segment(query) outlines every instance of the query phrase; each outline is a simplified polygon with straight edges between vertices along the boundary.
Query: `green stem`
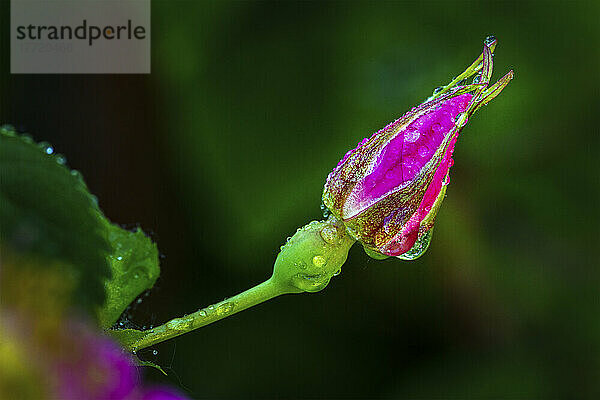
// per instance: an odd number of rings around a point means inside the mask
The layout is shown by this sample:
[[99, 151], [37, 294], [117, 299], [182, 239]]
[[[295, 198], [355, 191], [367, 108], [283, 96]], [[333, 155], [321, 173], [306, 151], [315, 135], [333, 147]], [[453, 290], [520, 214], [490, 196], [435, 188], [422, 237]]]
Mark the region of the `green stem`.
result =
[[144, 331], [130, 329], [110, 330], [109, 334], [119, 341], [124, 348], [133, 352], [181, 335], [212, 323], [283, 294], [321, 291], [326, 287], [333, 276], [338, 275], [348, 255], [348, 251], [356, 240], [348, 235], [343, 224], [332, 215], [325, 221], [313, 221], [297, 231], [281, 248], [276, 260], [271, 278], [260, 284], [235, 296], [182, 317], [173, 319], [160, 326]]
[[[280, 285], [277, 285], [270, 279], [237, 295], [220, 302], [201, 309], [191, 314], [178, 318], [172, 319], [164, 324], [145, 331], [141, 331], [141, 336], [133, 336], [129, 338], [124, 337], [120, 339], [123, 347], [133, 352], [181, 335], [215, 322], [283, 294], [285, 294]], [[129, 331], [130, 330], [115, 331], [115, 333]]]

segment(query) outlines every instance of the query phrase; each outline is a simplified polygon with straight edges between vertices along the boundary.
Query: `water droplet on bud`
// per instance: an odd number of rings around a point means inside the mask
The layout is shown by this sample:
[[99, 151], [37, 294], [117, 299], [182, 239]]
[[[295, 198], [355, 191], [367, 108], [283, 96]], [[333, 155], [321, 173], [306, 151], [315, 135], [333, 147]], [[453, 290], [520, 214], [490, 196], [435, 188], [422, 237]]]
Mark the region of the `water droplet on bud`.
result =
[[434, 133], [440, 133], [442, 131], [442, 127], [440, 123], [434, 123], [431, 128]]
[[494, 35], [490, 35], [485, 38], [484, 43], [486, 46], [490, 46], [495, 42], [497, 41], [496, 37]]
[[410, 250], [398, 256], [400, 259], [407, 260], [414, 260], [418, 258], [424, 254], [428, 248], [431, 241], [433, 228], [421, 235], [419, 237], [413, 246]]
[[322, 256], [318, 255], [313, 257], [312, 262], [316, 267], [323, 267], [326, 263], [326, 259]]
[[322, 228], [320, 232], [320, 234], [323, 240], [328, 243], [332, 243], [336, 240], [338, 232], [336, 227], [328, 224]]
[[330, 211], [324, 203], [321, 203], [320, 207], [324, 218], [326, 218], [330, 215]]
[[442, 185], [446, 186], [450, 183], [449, 172], [445, 177], [443, 181], [442, 180]]
[[301, 261], [296, 262], [295, 261], [294, 266], [300, 269], [306, 269], [307, 267], [306, 263], [305, 262], [301, 260]]
[[467, 122], [467, 115], [464, 113], [460, 113], [462, 114], [458, 114], [455, 118], [455, 124], [458, 128], [462, 128]]
[[410, 128], [405, 132], [404, 137], [405, 141], [410, 143], [414, 142], [419, 139], [420, 135], [419, 131], [413, 128]]

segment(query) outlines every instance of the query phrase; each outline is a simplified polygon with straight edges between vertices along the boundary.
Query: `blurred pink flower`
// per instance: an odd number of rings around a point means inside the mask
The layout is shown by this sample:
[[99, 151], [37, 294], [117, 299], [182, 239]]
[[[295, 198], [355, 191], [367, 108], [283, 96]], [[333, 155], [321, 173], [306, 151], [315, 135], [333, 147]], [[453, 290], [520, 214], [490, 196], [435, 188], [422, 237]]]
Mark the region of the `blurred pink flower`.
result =
[[107, 337], [101, 336], [82, 325], [75, 325], [68, 328], [69, 344], [70, 350], [63, 351], [57, 360], [54, 360], [56, 389], [58, 396], [65, 400], [78, 400], [82, 399], [99, 400], [181, 400], [187, 399], [173, 389], [161, 387], [153, 388], [146, 388], [142, 386], [134, 360], [129, 354], [125, 353], [121, 347]]
[[[187, 398], [174, 389], [163, 387], [146, 387], [142, 384], [138, 368], [132, 356], [126, 352], [115, 342], [84, 324], [78, 322], [68, 321], [48, 330], [38, 330], [33, 336], [31, 332], [37, 329], [35, 322], [7, 313], [5, 309], [0, 312], [0, 334], [5, 341], [0, 343], [0, 359], [6, 356], [13, 366], [25, 368], [22, 374], [24, 378], [10, 383], [4, 388], [0, 381], [0, 398], [6, 395], [5, 391], [16, 386], [20, 389], [29, 385], [33, 390], [24, 389], [22, 393], [37, 393], [35, 399], [88, 400], [183, 400]], [[0, 377], [12, 377], [9, 371], [3, 370], [0, 362]], [[13, 354], [18, 354], [18, 359], [14, 360]], [[3, 368], [11, 368], [9, 363]]]
[[130, 356], [124, 353], [116, 344], [106, 337], [100, 336], [81, 326], [69, 328], [69, 349], [65, 349], [58, 354], [56, 358], [50, 361], [54, 366], [53, 370], [55, 375], [54, 380], [57, 393], [61, 399], [69, 400], [84, 399], [96, 400], [115, 399], [127, 399], [134, 391], [139, 383], [135, 366]]

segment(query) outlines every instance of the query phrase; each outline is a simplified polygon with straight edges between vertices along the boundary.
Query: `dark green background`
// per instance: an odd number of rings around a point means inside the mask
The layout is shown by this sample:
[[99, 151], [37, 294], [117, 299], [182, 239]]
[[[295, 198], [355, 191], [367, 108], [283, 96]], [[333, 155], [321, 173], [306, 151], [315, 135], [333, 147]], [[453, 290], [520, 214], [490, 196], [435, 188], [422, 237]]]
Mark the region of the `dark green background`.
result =
[[132, 311], [132, 322], [141, 326], [165, 321], [236, 293], [267, 278], [279, 247], [300, 225], [320, 217], [320, 197], [325, 176], [351, 146], [408, 110], [464, 69], [481, 52], [483, 39], [492, 32], [500, 39], [495, 58], [495, 80], [513, 67], [516, 77], [498, 98], [476, 115], [462, 133], [455, 155], [448, 195], [439, 214], [430, 251], [416, 262], [371, 260], [355, 245], [342, 272], [322, 293], [282, 297], [185, 336], [143, 352], [142, 357], [169, 367], [170, 377], [146, 369], [146, 379], [178, 385], [195, 398], [596, 398], [600, 395], [600, 272], [598, 268], [599, 140], [599, 7], [594, 1], [396, 2], [152, 2], [152, 75], [143, 76], [9, 75], [9, 3], [3, 0], [0, 119], [49, 143], [67, 156], [70, 166], [81, 171], [106, 214], [115, 222], [137, 224], [152, 233], [163, 255], [161, 280], [142, 304]]

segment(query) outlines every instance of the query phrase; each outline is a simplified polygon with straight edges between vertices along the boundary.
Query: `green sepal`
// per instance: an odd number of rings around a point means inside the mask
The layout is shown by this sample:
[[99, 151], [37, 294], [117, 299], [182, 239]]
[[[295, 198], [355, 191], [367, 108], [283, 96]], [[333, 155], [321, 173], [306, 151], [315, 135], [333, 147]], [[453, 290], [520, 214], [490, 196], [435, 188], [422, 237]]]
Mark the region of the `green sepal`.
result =
[[474, 110], [475, 111], [488, 104], [492, 100], [499, 95], [502, 90], [508, 85], [513, 78], [515, 73], [511, 70], [501, 78], [493, 85], [485, 90], [481, 95], [481, 99]]
[[369, 248], [363, 245], [363, 248], [366, 254], [370, 257], [376, 260], [383, 260], [391, 257], [386, 255], [385, 255]]
[[286, 293], [316, 292], [325, 288], [333, 276], [338, 275], [347, 258], [350, 247], [355, 243], [355, 239], [348, 235], [345, 226], [332, 215], [325, 221], [314, 221], [301, 228], [283, 245], [274, 265], [274, 270], [271, 280]]

